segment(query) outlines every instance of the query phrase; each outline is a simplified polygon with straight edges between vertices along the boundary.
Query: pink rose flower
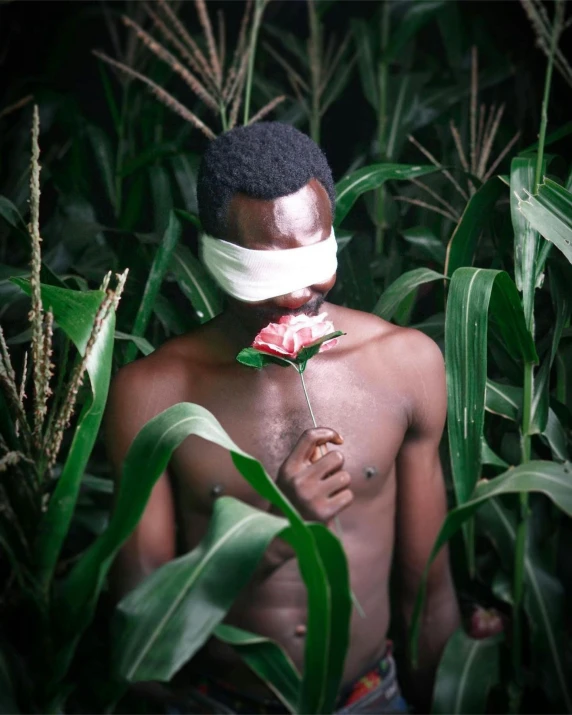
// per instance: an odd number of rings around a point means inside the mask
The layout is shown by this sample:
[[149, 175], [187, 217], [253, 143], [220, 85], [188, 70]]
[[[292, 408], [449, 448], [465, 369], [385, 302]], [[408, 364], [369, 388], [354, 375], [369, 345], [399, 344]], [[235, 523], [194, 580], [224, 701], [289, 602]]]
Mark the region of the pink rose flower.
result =
[[485, 609], [480, 606], [476, 606], [471, 616], [469, 631], [469, 635], [475, 639], [483, 639], [497, 634], [504, 630], [504, 624], [501, 614], [495, 608]]
[[[316, 316], [300, 315], [294, 316], [288, 315], [281, 318], [278, 323], [271, 323], [260, 331], [254, 340], [252, 347], [262, 352], [288, 358], [296, 358], [301, 350], [328, 334], [335, 332], [333, 322], [326, 320], [327, 312]], [[335, 338], [321, 344], [319, 352], [323, 352], [335, 346], [339, 340]]]

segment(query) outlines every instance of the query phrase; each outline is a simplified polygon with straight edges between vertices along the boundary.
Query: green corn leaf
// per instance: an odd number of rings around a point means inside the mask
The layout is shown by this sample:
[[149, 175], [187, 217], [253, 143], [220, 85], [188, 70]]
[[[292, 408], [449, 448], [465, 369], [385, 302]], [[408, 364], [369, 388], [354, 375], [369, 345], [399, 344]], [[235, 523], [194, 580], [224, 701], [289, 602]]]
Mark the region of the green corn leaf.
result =
[[483, 436], [481, 443], [481, 458], [482, 464], [487, 464], [493, 466], [499, 467], [506, 470], [509, 466], [509, 464], [492, 450]]
[[503, 636], [499, 635], [483, 639], [471, 639], [460, 627], [449, 639], [438, 668], [435, 685], [431, 713], [436, 714], [465, 715], [469, 713], [486, 713], [486, 702], [490, 689], [499, 683], [500, 648]]
[[[518, 209], [519, 198], [525, 190], [530, 192], [534, 191], [534, 186], [536, 166], [536, 157], [515, 157], [511, 163], [510, 186], [511, 215], [514, 232], [514, 260], [515, 280], [517, 287], [523, 294], [523, 307], [527, 325], [532, 332], [533, 322], [534, 296], [537, 285], [536, 277], [538, 270], [537, 261], [540, 244], [544, 242], [525, 217]], [[544, 159], [543, 168], [543, 174], [546, 168], [546, 159]]]
[[[524, 576], [526, 587], [524, 593], [524, 607], [533, 630], [533, 652], [546, 682], [551, 685], [547, 690], [555, 691], [568, 712], [572, 712], [572, 693], [568, 684], [565, 656], [563, 618], [564, 599], [561, 584], [542, 567], [536, 555], [529, 544], [524, 554]], [[498, 552], [506, 570], [510, 573], [513, 569], [517, 527], [515, 515], [503, 506], [499, 499], [491, 499], [483, 505], [478, 514], [479, 523], [490, 537], [492, 543]]]
[[[521, 419], [523, 396], [523, 388], [499, 383], [488, 379], [486, 383], [486, 410], [493, 413], [519, 423]], [[549, 444], [554, 459], [564, 461], [569, 458], [566, 433], [561, 423], [553, 409], [549, 407], [546, 425], [541, 434]]]
[[549, 282], [554, 307], [555, 319], [550, 350], [535, 378], [532, 408], [531, 433], [542, 433], [546, 429], [549, 409], [549, 389], [550, 375], [564, 329], [569, 322], [572, 311], [572, 300], [570, 296], [570, 286], [572, 279], [572, 269], [569, 264], [554, 262], [549, 269]]
[[398, 308], [411, 292], [421, 285], [438, 280], [446, 280], [445, 276], [430, 269], [424, 268], [417, 268], [403, 274], [386, 289], [379, 299], [372, 311], [372, 313], [386, 320], [391, 320]]
[[[572, 121], [569, 121], [561, 127], [555, 130], [546, 136], [544, 143], [545, 148], [559, 140], [571, 134], [572, 134]], [[527, 147], [520, 152], [521, 155], [531, 153], [529, 152], [537, 151], [538, 147], [538, 142], [535, 143]]]
[[443, 266], [446, 258], [446, 250], [443, 244], [430, 229], [422, 226], [416, 227], [404, 230], [402, 234], [406, 241], [426, 260], [435, 261], [438, 265]]
[[516, 422], [520, 422], [520, 413], [522, 409], [523, 389], [515, 386], [503, 384], [487, 379], [486, 384], [486, 394], [485, 407], [487, 411], [501, 416]]
[[544, 181], [541, 185], [537, 194], [527, 194], [528, 198], [524, 200], [520, 196], [518, 208], [534, 228], [546, 239], [555, 245], [566, 257], [572, 263], [572, 193], [545, 176]]
[[232, 646], [247, 664], [273, 691], [282, 701], [291, 712], [296, 712], [301, 682], [300, 676], [291, 660], [274, 641], [229, 625], [222, 623], [214, 629], [214, 635], [220, 640]]
[[174, 251], [171, 261], [170, 268], [174, 275], [181, 290], [190, 301], [201, 323], [206, 322], [220, 313], [222, 309], [222, 302], [220, 292], [213, 280], [202, 265], [187, 247], [180, 245]]
[[290, 528], [287, 521], [255, 508], [231, 497], [221, 497], [215, 501], [207, 532], [197, 547], [190, 552], [165, 564], [154, 572], [121, 600], [116, 609], [113, 627], [113, 646], [116, 675], [127, 682], [154, 680], [167, 681], [199, 650], [228, 611], [236, 596], [246, 585], [252, 576], [261, 557], [272, 540]]
[[359, 196], [366, 192], [381, 187], [387, 180], [407, 180], [438, 171], [434, 166], [418, 166], [403, 164], [380, 163], [367, 166], [357, 170], [344, 178], [336, 184], [336, 211], [334, 223], [335, 228], [339, 227]]
[[[109, 387], [112, 362], [115, 315], [112, 310], [104, 323], [87, 363], [87, 373], [91, 387], [91, 395], [82, 408], [64, 466], [39, 527], [35, 558], [37, 565], [38, 579], [45, 589], [51, 581], [56, 564], [70, 525], [82, 478], [100, 427]], [[96, 314], [105, 296], [102, 291], [81, 292], [41, 285], [42, 299], [45, 309], [51, 308], [56, 322], [77, 348], [80, 354], [84, 355]], [[13, 279], [28, 295], [30, 292], [29, 283], [20, 279]]]
[[412, 327], [424, 333], [436, 341], [439, 341], [443, 338], [445, 329], [445, 313], [437, 313], [422, 322], [417, 324], [412, 325]]
[[62, 586], [58, 610], [60, 627], [67, 635], [68, 643], [58, 657], [60, 672], [65, 672], [70, 656], [81, 633], [90, 620], [107, 572], [117, 551], [133, 530], [141, 517], [154, 484], [165, 469], [174, 450], [190, 434], [198, 435], [230, 451], [234, 464], [249, 483], [262, 497], [281, 509], [290, 522], [291, 536], [287, 538], [297, 552], [301, 574], [308, 591], [308, 615], [305, 660], [306, 665], [300, 699], [300, 712], [331, 712], [335, 703], [348, 641], [351, 600], [346, 559], [342, 547], [334, 535], [321, 525], [306, 525], [257, 461], [245, 453], [231, 440], [211, 413], [197, 405], [181, 403], [166, 410], [146, 424], [136, 437], [125, 459], [115, 507], [107, 529], [84, 553]]
[[[171, 211], [167, 228], [155, 255], [137, 313], [131, 333], [135, 336], [143, 337], [153, 311], [153, 307], [164, 277], [168, 269], [172, 256], [181, 234], [181, 226], [177, 217]], [[127, 363], [133, 360], [137, 352], [137, 345], [132, 341], [127, 347], [125, 354], [125, 362]]]
[[141, 353], [146, 356], [152, 353], [155, 349], [148, 340], [142, 337], [115, 330], [115, 339], [122, 340], [132, 341], [136, 346]]
[[567, 516], [572, 516], [572, 470], [569, 465], [543, 461], [532, 461], [513, 468], [490, 481], [482, 479], [475, 489], [469, 500], [453, 509], [449, 512], [437, 537], [426, 566], [414, 609], [410, 634], [411, 651], [416, 662], [417, 644], [420, 627], [420, 617], [422, 612], [427, 583], [427, 575], [430, 567], [438, 553], [445, 544], [474, 514], [484, 503], [504, 494], [538, 492], [545, 493]]
[[515, 285], [505, 272], [486, 269], [460, 268], [454, 274], [451, 282], [446, 319], [446, 368], [449, 399], [448, 412], [448, 422], [453, 478], [458, 501], [460, 505], [469, 498], [480, 475], [480, 457], [484, 418], [487, 356], [487, 330], [489, 306], [503, 335], [505, 345], [512, 355], [519, 357], [524, 361], [536, 362], [537, 358], [534, 343], [526, 328], [518, 294]]
[[492, 177], [473, 195], [467, 204], [460, 220], [447, 247], [447, 256], [445, 266], [445, 274], [450, 277], [459, 268], [472, 265], [478, 240], [483, 229], [487, 224], [492, 214], [495, 203], [505, 189], [503, 184], [498, 177]]
[[0, 215], [7, 223], [18, 231], [26, 240], [26, 244], [28, 245], [30, 241], [26, 223], [15, 205], [10, 200], [4, 196], [0, 196]]

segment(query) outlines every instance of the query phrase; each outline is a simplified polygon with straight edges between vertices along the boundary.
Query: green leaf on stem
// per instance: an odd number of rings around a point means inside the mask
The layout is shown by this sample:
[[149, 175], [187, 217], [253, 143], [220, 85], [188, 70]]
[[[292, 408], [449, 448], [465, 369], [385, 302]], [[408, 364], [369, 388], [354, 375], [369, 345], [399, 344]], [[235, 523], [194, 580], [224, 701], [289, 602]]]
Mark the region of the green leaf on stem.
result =
[[282, 701], [291, 712], [296, 712], [301, 684], [301, 678], [293, 663], [277, 643], [269, 639], [226, 624], [222, 623], [214, 629], [214, 635], [220, 640], [232, 646], [247, 664], [273, 691]]
[[469, 713], [486, 713], [486, 703], [489, 692], [499, 681], [499, 650], [503, 639], [501, 635], [480, 639], [472, 639], [460, 627], [448, 641], [437, 671], [431, 712], [435, 715], [439, 714], [462, 715]]
[[388, 287], [380, 297], [372, 311], [372, 313], [386, 320], [391, 320], [402, 303], [418, 286], [437, 280], [447, 280], [445, 276], [430, 269], [426, 268], [417, 268], [403, 274]]
[[404, 164], [380, 163], [364, 167], [343, 178], [336, 186], [336, 211], [334, 223], [334, 227], [338, 227], [346, 216], [359, 196], [366, 192], [381, 187], [387, 180], [407, 180], [438, 171], [440, 170], [433, 166], [410, 165]]
[[[137, 313], [131, 333], [138, 337], [143, 337], [153, 311], [153, 307], [164, 277], [168, 269], [173, 252], [179, 240], [181, 232], [181, 226], [179, 221], [171, 210], [169, 217], [168, 225], [155, 255]], [[125, 362], [128, 363], [134, 359], [138, 349], [136, 343], [132, 342], [127, 347], [125, 354]]]
[[505, 188], [499, 178], [495, 176], [488, 180], [471, 198], [465, 208], [462, 216], [448, 244], [445, 271], [446, 275], [451, 277], [458, 268], [472, 265], [478, 241], [482, 231], [489, 221], [495, 204]]
[[[284, 536], [297, 552], [301, 574], [308, 590], [308, 613], [304, 676], [299, 704], [300, 712], [331, 712], [335, 705], [348, 641], [351, 600], [346, 558], [339, 542], [331, 532], [321, 525], [306, 525], [267, 474], [260, 463], [245, 453], [231, 440], [211, 413], [197, 405], [181, 403], [166, 410], [146, 424], [135, 438], [125, 459], [115, 507], [107, 529], [84, 553], [72, 569], [61, 589], [58, 612], [59, 627], [67, 637], [67, 645], [58, 656], [63, 670], [83, 630], [90, 621], [107, 572], [117, 551], [138, 523], [154, 485], [167, 466], [173, 452], [187, 436], [194, 434], [229, 450], [235, 466], [255, 490], [264, 498], [280, 509], [288, 519], [291, 529]], [[204, 599], [203, 608], [220, 610], [219, 604]], [[187, 627], [202, 630], [201, 620], [194, 619]], [[224, 575], [218, 571], [217, 579]]]
[[524, 201], [520, 195], [518, 208], [530, 223], [542, 236], [555, 245], [566, 257], [572, 263], [572, 193], [549, 178], [545, 177], [537, 194], [527, 194], [528, 198]]
[[214, 281], [200, 262], [186, 246], [178, 245], [175, 249], [171, 260], [170, 269], [173, 273], [181, 290], [191, 303], [200, 322], [205, 323], [220, 313], [222, 309], [222, 301], [220, 292]]

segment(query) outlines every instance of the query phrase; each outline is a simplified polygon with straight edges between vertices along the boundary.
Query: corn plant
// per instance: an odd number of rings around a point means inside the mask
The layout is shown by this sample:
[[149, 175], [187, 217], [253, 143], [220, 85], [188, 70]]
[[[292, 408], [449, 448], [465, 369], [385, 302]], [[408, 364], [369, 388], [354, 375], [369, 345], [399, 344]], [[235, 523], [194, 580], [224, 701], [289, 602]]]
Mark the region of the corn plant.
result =
[[[542, 556], [538, 526], [530, 516], [547, 511], [546, 496], [555, 505], [553, 525], [544, 527], [557, 545], [565, 526], [563, 522], [572, 515], [572, 483], [570, 479], [570, 405], [557, 400], [565, 395], [561, 389], [551, 392], [551, 375], [571, 313], [568, 287], [572, 274], [572, 195], [566, 187], [548, 177], [544, 153], [551, 74], [558, 41], [564, 22], [564, 4], [555, 4], [538, 147], [512, 159], [510, 180], [491, 179], [473, 194], [449, 242], [444, 276], [449, 281], [445, 326], [445, 354], [447, 374], [449, 451], [457, 505], [448, 515], [433, 550], [433, 557], [458, 530], [463, 530], [467, 568], [471, 578], [477, 578], [476, 533], [490, 539], [499, 559], [492, 586], [495, 598], [505, 605], [508, 624], [503, 635], [476, 641], [460, 631], [451, 640], [444, 655], [435, 692], [434, 712], [485, 712], [488, 694], [495, 691], [510, 712], [521, 711], [524, 696], [542, 697], [569, 713], [572, 708], [572, 697], [568, 679], [571, 651], [563, 626], [563, 590], [554, 561]], [[514, 281], [505, 270], [473, 267], [478, 237], [488, 223], [486, 215], [509, 184], [514, 247]], [[439, 280], [440, 275], [420, 269], [403, 275], [380, 299], [376, 312], [387, 317], [410, 288], [418, 282]], [[520, 454], [506, 460], [492, 424], [487, 425], [485, 411], [515, 422], [520, 436]], [[535, 327], [535, 295], [546, 273], [555, 317], [540, 341]], [[422, 592], [418, 600], [412, 635], [413, 651], [422, 607]], [[490, 378], [495, 368], [490, 353], [511, 375]], [[503, 692], [500, 687], [502, 671], [508, 667], [512, 677]], [[547, 260], [552, 245], [559, 247], [559, 253]]]

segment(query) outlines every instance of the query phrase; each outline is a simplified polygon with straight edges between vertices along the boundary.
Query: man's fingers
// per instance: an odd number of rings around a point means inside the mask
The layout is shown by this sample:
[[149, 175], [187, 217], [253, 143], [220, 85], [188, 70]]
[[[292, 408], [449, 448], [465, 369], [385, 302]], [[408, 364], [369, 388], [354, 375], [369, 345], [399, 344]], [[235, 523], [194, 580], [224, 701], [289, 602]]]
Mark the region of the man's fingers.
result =
[[318, 427], [307, 430], [303, 433], [292, 451], [290, 458], [300, 465], [305, 462], [311, 461], [316, 455], [316, 450], [321, 457], [320, 446], [329, 443], [337, 444], [339, 445], [343, 443], [343, 439], [340, 434], [331, 428]]

